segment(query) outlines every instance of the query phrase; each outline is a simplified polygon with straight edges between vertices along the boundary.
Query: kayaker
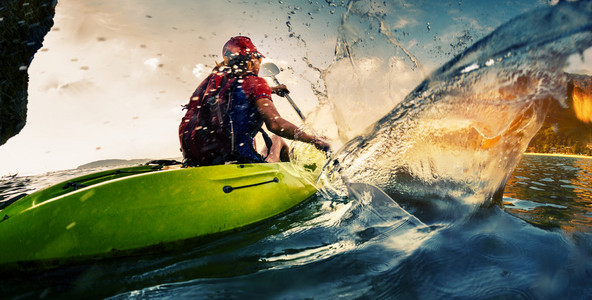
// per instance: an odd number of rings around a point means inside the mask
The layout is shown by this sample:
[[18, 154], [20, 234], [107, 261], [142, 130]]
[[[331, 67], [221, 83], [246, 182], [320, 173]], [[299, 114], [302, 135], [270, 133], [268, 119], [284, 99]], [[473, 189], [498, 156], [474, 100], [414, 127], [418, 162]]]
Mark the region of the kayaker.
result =
[[[251, 163], [289, 161], [289, 149], [286, 143], [281, 137], [311, 144], [321, 150], [328, 151], [330, 146], [324, 139], [305, 132], [292, 123], [281, 117], [274, 104], [271, 95], [272, 93], [282, 96], [290, 92], [285, 85], [270, 87], [265, 79], [258, 76], [263, 56], [248, 37], [238, 36], [232, 38], [222, 47], [224, 61], [216, 66], [210, 75], [195, 90], [187, 107], [188, 110], [179, 127], [179, 135], [183, 154], [187, 165], [212, 165], [236, 162], [241, 163]], [[261, 154], [256, 151], [253, 138], [259, 132], [263, 132], [266, 145]], [[269, 131], [275, 134], [272, 138], [267, 137], [261, 129], [264, 122]]]

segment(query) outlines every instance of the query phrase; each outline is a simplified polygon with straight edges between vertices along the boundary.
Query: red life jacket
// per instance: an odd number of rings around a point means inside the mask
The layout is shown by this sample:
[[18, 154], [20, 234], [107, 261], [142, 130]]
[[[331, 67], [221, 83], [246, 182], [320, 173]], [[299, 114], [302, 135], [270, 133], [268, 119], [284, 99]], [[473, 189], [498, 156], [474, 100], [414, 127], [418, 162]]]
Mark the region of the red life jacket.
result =
[[228, 73], [221, 71], [210, 74], [200, 85], [194, 93], [187, 107], [187, 111], [179, 127], [179, 135], [182, 151], [187, 165], [211, 165], [222, 164], [231, 159], [234, 144], [232, 134], [229, 130], [227, 112], [230, 106], [230, 94], [236, 80], [236, 78], [231, 78]]

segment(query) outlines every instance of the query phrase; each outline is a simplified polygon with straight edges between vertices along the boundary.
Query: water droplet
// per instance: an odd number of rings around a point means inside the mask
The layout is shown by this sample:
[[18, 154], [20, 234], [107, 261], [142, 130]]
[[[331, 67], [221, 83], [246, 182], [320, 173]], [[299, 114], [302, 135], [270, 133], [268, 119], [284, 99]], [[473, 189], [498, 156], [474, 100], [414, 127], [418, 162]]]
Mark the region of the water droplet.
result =
[[76, 222], [74, 222], [70, 223], [70, 224], [66, 226], [66, 230], [70, 230], [72, 228], [76, 225]]

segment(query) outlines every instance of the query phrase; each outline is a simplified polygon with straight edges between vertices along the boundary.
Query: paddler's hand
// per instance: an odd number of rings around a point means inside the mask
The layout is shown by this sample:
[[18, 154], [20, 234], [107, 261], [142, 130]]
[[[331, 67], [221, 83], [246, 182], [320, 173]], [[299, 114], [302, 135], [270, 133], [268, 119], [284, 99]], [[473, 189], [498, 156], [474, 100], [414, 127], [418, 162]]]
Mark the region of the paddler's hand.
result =
[[284, 97], [285, 95], [290, 93], [290, 92], [286, 86], [287, 85], [281, 84], [277, 86], [271, 87], [271, 92], [278, 95], [279, 96]]
[[324, 137], [315, 137], [311, 142], [316, 148], [322, 151], [327, 152], [331, 150], [330, 144], [326, 141]]

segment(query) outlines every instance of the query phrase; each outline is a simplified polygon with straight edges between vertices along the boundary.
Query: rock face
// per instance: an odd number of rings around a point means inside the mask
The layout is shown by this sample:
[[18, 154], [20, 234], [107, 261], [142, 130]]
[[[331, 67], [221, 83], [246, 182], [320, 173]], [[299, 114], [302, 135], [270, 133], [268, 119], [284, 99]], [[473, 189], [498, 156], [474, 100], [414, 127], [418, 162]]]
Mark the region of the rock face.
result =
[[556, 101], [552, 101], [542, 128], [539, 131], [532, 139], [528, 147], [528, 151], [532, 152], [549, 153], [559, 153], [582, 154], [591, 155], [592, 149], [586, 146], [592, 142], [592, 76], [573, 74], [567, 74], [567, 96], [565, 100], [565, 107], [561, 105]]
[[37, 50], [41, 49], [43, 38], [52, 27], [57, 0], [1, 0], [0, 5], [0, 145], [4, 144], [10, 138], [19, 133], [26, 123], [28, 76], [27, 70]]
[[592, 77], [587, 75], [571, 74], [566, 74], [568, 82], [567, 85], [567, 97], [566, 101], [567, 107], [551, 107], [545, 122], [558, 124], [560, 131], [567, 132], [576, 135], [589, 132], [592, 127]]

